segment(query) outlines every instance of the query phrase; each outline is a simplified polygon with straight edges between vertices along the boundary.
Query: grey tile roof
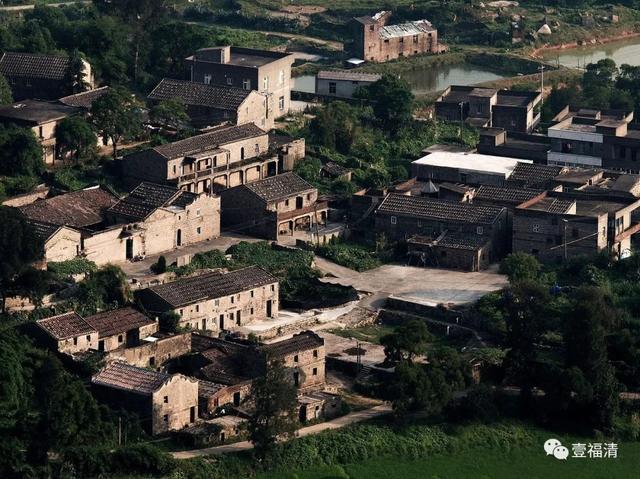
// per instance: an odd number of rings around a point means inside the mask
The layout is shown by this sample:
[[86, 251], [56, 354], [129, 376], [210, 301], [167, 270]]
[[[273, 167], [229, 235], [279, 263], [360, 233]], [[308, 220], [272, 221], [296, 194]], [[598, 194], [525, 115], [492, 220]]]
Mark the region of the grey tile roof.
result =
[[74, 312], [70, 312], [39, 320], [35, 323], [41, 328], [54, 338], [58, 340], [62, 340], [82, 335], [88, 335], [97, 331], [79, 315]]
[[55, 233], [60, 229], [60, 225], [55, 225], [45, 222], [27, 219], [27, 223], [31, 226], [35, 233], [41, 240], [45, 242]]
[[85, 318], [85, 321], [96, 330], [98, 331], [100, 338], [112, 336], [116, 334], [126, 333], [127, 331], [141, 327], [150, 325], [156, 322], [135, 309], [130, 307], [125, 307], [114, 310], [102, 312]]
[[566, 214], [572, 208], [575, 203], [575, 201], [550, 197], [546, 197], [526, 207], [526, 209], [540, 211], [557, 214]]
[[293, 336], [292, 338], [262, 345], [260, 349], [267, 354], [270, 359], [277, 359], [282, 358], [288, 355], [307, 350], [316, 349], [324, 345], [324, 339], [312, 331], [304, 331]]
[[152, 100], [159, 101], [179, 98], [185, 105], [202, 106], [218, 109], [236, 111], [253, 91], [238, 88], [187, 81], [168, 79], [164, 78], [147, 97]]
[[467, 235], [456, 233], [446, 233], [437, 243], [438, 246], [453, 249], [476, 250], [482, 247], [488, 243], [488, 238], [478, 235]]
[[108, 365], [98, 373], [92, 377], [92, 383], [96, 385], [113, 388], [144, 395], [150, 395], [161, 387], [171, 376], [165, 373], [132, 366], [123, 362], [116, 361]]
[[124, 198], [111, 207], [108, 211], [113, 214], [120, 215], [136, 220], [141, 220], [147, 217], [158, 208], [173, 205], [181, 207], [191, 203], [197, 196], [196, 194], [183, 191], [175, 187], [167, 185], [162, 185], [146, 182], [142, 182], [135, 188]]
[[304, 192], [315, 189], [311, 184], [292, 172], [282, 174], [271, 177], [255, 182], [243, 185], [246, 188], [251, 191], [262, 199], [267, 202], [273, 201], [281, 199]]
[[35, 100], [22, 100], [24, 101], [14, 103], [10, 105], [0, 106], [0, 118], [6, 120], [12, 120], [18, 122], [26, 122], [36, 124], [44, 123], [59, 120], [79, 112], [79, 109], [59, 103]]
[[115, 195], [102, 187], [93, 187], [37, 201], [19, 208], [28, 219], [56, 225], [62, 225], [80, 228], [102, 223], [105, 211], [120, 199]]
[[39, 78], [55, 80], [63, 80], [68, 70], [69, 61], [68, 57], [60, 56], [38, 54], [7, 52], [0, 58], [0, 74], [9, 77]]
[[220, 298], [270, 284], [278, 282], [277, 278], [261, 268], [256, 266], [251, 266], [242, 269], [226, 273], [213, 272], [187, 278], [179, 279], [175, 281], [150, 288], [150, 290], [174, 308], [191, 304], [207, 299]]
[[87, 110], [90, 109], [94, 101], [106, 94], [109, 90], [109, 86], [107, 86], [91, 90], [68, 96], [59, 99], [59, 102], [65, 105], [82, 108]]
[[406, 216], [418, 218], [456, 222], [491, 224], [495, 221], [503, 210], [502, 208], [490, 206], [478, 206], [473, 204], [452, 202], [421, 197], [410, 196], [393, 194], [389, 194], [383, 201], [377, 210], [377, 214], [387, 214], [399, 216]]
[[543, 186], [554, 179], [564, 168], [560, 166], [547, 165], [531, 163], [526, 163], [518, 162], [512, 173], [508, 178], [508, 182], [518, 184], [518, 185], [528, 187]]
[[234, 143], [242, 140], [259, 137], [268, 134], [254, 123], [237, 126], [223, 126], [206, 133], [175, 142], [162, 145], [146, 150], [129, 155], [124, 159], [143, 156], [157, 159], [159, 161], [166, 161], [216, 149], [227, 144]]
[[473, 199], [493, 201], [501, 203], [509, 203], [515, 205], [517, 205], [529, 200], [543, 193], [543, 190], [538, 190], [519, 188], [497, 187], [484, 185], [477, 189]]

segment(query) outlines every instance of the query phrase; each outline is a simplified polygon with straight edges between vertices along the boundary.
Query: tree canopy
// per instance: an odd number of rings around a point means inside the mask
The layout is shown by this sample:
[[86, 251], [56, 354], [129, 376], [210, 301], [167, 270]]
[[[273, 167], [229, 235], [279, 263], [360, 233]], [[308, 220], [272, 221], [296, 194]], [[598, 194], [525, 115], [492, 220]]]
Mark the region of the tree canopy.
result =
[[113, 158], [117, 159], [117, 145], [124, 139], [132, 138], [141, 131], [142, 120], [140, 106], [138, 102], [129, 91], [121, 87], [110, 88], [108, 93], [102, 96], [95, 101], [91, 108], [91, 116], [94, 126], [101, 134], [103, 138], [112, 142], [113, 150]]

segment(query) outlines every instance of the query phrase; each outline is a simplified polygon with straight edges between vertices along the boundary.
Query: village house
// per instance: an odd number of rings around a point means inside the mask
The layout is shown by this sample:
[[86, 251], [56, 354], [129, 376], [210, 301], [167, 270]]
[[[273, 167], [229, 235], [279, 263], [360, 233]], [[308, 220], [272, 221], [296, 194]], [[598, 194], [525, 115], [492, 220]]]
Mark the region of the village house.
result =
[[70, 259], [74, 251], [99, 265], [110, 263], [121, 263], [139, 256], [158, 254], [183, 246], [214, 238], [219, 235], [220, 198], [211, 195], [189, 193], [170, 186], [142, 183], [123, 199], [104, 187], [93, 187], [37, 201], [19, 208], [30, 223], [36, 226], [36, 230], [46, 237], [44, 258]]
[[229, 46], [202, 48], [186, 59], [186, 65], [189, 71], [188, 78], [193, 82], [239, 88], [250, 91], [255, 90], [260, 92], [267, 97], [267, 107], [266, 118], [271, 121], [288, 113], [290, 108], [291, 78], [291, 70], [294, 60], [293, 54]]
[[445, 50], [444, 45], [439, 44], [437, 29], [427, 20], [413, 21], [395, 25], [387, 25], [391, 16], [391, 11], [381, 11], [372, 16], [355, 17], [353, 21], [353, 54], [360, 59], [375, 62], [383, 62], [420, 54], [435, 54]]
[[357, 89], [369, 86], [382, 78], [383, 75], [345, 70], [324, 70], [316, 73], [315, 88], [315, 94], [324, 96], [349, 99], [353, 97]]
[[530, 133], [540, 121], [540, 103], [542, 99], [540, 92], [526, 92], [466, 86], [451, 85], [436, 101], [435, 106], [436, 117], [441, 120], [452, 122], [465, 122], [474, 127], [488, 127], [501, 128], [510, 132], [512, 131]]
[[48, 166], [53, 166], [63, 161], [57, 146], [56, 128], [63, 119], [81, 113], [78, 108], [52, 102], [33, 100], [24, 100], [10, 105], [0, 106], [0, 123], [5, 125], [14, 124], [18, 126], [31, 129], [42, 148], [42, 154], [43, 162]]
[[[69, 69], [70, 65], [69, 58], [65, 56], [9, 52], [5, 52], [0, 58], [0, 74], [6, 78], [11, 88], [14, 101], [21, 101], [27, 99], [54, 100], [72, 93], [69, 78]], [[82, 60], [83, 66], [84, 81], [91, 88], [95, 87], [91, 66], [86, 60]]]
[[352, 177], [352, 171], [349, 169], [332, 161], [328, 161], [322, 165], [320, 172], [320, 176], [324, 178], [328, 178], [332, 180], [338, 180], [351, 181]]
[[110, 405], [115, 409], [121, 408], [137, 414], [140, 418], [144, 428], [154, 436], [174, 430], [178, 430], [196, 422], [198, 415], [198, 381], [179, 374], [172, 375], [162, 372], [137, 367], [118, 361], [113, 361], [91, 378], [92, 387], [99, 400]]
[[178, 99], [184, 104], [192, 125], [197, 128], [204, 128], [227, 123], [238, 125], [252, 123], [267, 131], [274, 127], [274, 116], [268, 114], [266, 95], [255, 90], [247, 90], [240, 88], [164, 78], [154, 89], [147, 98], [156, 104], [164, 100]]
[[328, 214], [328, 203], [318, 201], [318, 190], [296, 174], [289, 172], [259, 181], [221, 191], [222, 209], [222, 226], [226, 228], [263, 238], [277, 240], [279, 235], [293, 235], [297, 231], [309, 231], [316, 225], [326, 225]]
[[38, 338], [48, 347], [62, 353], [72, 354], [84, 352], [91, 350], [107, 352], [120, 348], [139, 346], [141, 341], [157, 332], [158, 328], [158, 322], [151, 319], [132, 307], [126, 307], [118, 309], [106, 311], [84, 318], [74, 312], [66, 313], [36, 321], [36, 325], [43, 334], [37, 334]]
[[513, 223], [513, 251], [522, 251], [533, 255], [544, 262], [551, 262], [582, 255], [592, 255], [606, 249], [620, 258], [627, 257], [631, 251], [631, 237], [640, 230], [640, 225], [635, 217], [635, 213], [640, 206], [640, 200], [633, 198], [609, 198], [600, 194], [591, 194], [578, 191], [568, 192], [550, 191], [521, 204], [514, 210]]
[[[492, 263], [501, 259], [506, 253], [508, 245], [507, 212], [505, 208], [489, 206], [479, 206], [467, 203], [458, 203], [425, 197], [402, 195], [391, 193], [386, 196], [377, 209], [375, 215], [375, 231], [395, 240], [408, 240], [417, 236], [425, 238], [414, 239], [414, 243], [419, 241], [423, 243], [429, 238], [441, 243], [438, 264], [445, 265], [457, 261], [451, 257], [458, 255], [461, 250], [471, 247], [480, 255], [480, 264]], [[472, 263], [470, 269], [479, 267], [476, 261], [475, 267]], [[484, 250], [485, 258], [481, 258]]]
[[127, 155], [122, 161], [123, 176], [129, 184], [144, 181], [172, 184], [184, 190], [198, 193], [207, 192], [218, 192], [224, 189], [270, 177], [285, 171], [291, 171], [296, 161], [305, 157], [305, 139], [298, 140], [270, 134], [251, 123], [240, 126], [223, 126], [193, 137]]
[[169, 333], [158, 331], [150, 335], [143, 338], [138, 345], [129, 346], [112, 350], [106, 354], [106, 361], [119, 360], [135, 366], [147, 368], [158, 369], [171, 360], [185, 355], [191, 352], [191, 332]]
[[481, 128], [479, 132], [480, 136], [477, 146], [478, 153], [486, 155], [499, 156], [533, 161], [535, 163], [546, 165], [548, 152], [551, 148], [551, 141], [546, 135], [522, 133], [523, 132], [508, 132], [502, 128]]
[[94, 101], [108, 93], [110, 91], [110, 87], [106, 86], [101, 87], [66, 96], [58, 99], [58, 102], [71, 107], [80, 108], [83, 112], [88, 113], [92, 106]]
[[277, 278], [257, 266], [252, 266], [225, 273], [211, 272], [189, 277], [138, 291], [137, 295], [147, 311], [159, 314], [169, 311], [175, 311], [180, 317], [179, 326], [199, 330], [219, 331], [231, 330], [257, 320], [264, 320], [278, 316], [278, 300], [279, 286]]

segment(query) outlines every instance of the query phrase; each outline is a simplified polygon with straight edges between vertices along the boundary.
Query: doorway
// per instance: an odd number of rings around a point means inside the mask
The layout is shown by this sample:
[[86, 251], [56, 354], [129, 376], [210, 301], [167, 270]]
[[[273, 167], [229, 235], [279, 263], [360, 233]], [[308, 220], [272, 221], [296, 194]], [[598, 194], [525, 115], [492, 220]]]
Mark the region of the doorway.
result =
[[176, 233], [176, 246], [179, 247], [182, 245], [182, 234], [181, 229], [178, 229]]
[[272, 300], [268, 300], [266, 304], [266, 311], [267, 317], [271, 318], [272, 316], [272, 308], [273, 310], [272, 304]]
[[125, 243], [126, 249], [126, 259], [130, 261], [133, 257], [133, 251], [134, 245], [133, 238], [128, 238]]
[[219, 328], [220, 330], [224, 330], [224, 314], [221, 314], [219, 317]]
[[307, 420], [307, 413], [306, 406], [301, 406], [299, 412], [299, 420], [301, 423], [305, 423]]
[[300, 209], [303, 208], [303, 198], [299, 196], [297, 197], [296, 198], [296, 209]]

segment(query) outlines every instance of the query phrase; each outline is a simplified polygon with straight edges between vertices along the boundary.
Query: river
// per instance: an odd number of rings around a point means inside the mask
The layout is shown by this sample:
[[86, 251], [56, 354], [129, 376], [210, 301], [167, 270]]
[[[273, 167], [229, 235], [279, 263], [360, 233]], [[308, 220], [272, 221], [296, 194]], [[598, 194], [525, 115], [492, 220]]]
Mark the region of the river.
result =
[[605, 58], [610, 58], [614, 60], [617, 65], [627, 64], [635, 66], [640, 66], [640, 36], [627, 39], [603, 44], [587, 46], [562, 50], [550, 50], [543, 53], [543, 59], [551, 63], [558, 63], [565, 66], [575, 68], [583, 68], [585, 64], [594, 63]]
[[[418, 95], [446, 89], [449, 85], [470, 85], [504, 78], [504, 76], [475, 65], [467, 64], [461, 64], [443, 65], [439, 64], [427, 69], [413, 70], [403, 72], [399, 75], [406, 80], [411, 86], [414, 93]], [[293, 79], [293, 90], [314, 93], [315, 91], [315, 76], [311, 75], [304, 75]]]

